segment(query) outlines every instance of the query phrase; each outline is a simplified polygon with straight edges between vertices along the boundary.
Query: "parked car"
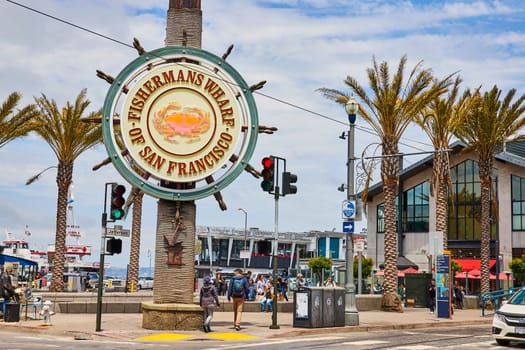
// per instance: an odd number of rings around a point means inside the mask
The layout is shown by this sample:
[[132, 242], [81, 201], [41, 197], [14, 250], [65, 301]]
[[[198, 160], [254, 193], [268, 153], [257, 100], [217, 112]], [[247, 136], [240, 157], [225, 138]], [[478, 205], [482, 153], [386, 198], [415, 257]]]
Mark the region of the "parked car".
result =
[[138, 289], [153, 289], [153, 286], [154, 282], [153, 277], [139, 277], [138, 282]]
[[504, 346], [509, 345], [511, 341], [520, 342], [525, 342], [525, 288], [522, 288], [512, 295], [508, 301], [504, 301], [502, 306], [495, 312], [492, 324], [492, 335], [498, 344]]
[[126, 285], [126, 280], [124, 279], [113, 277], [112, 277], [109, 276], [104, 278], [104, 287], [108, 290], [115, 289], [113, 288], [120, 287], [125, 287]]

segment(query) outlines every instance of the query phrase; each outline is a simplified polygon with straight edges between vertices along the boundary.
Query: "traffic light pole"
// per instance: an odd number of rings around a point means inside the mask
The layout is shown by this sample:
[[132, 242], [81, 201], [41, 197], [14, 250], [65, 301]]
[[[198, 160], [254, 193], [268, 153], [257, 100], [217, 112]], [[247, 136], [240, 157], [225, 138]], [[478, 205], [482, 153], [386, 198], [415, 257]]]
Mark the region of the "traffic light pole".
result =
[[96, 326], [96, 330], [97, 332], [101, 331], [101, 324], [102, 304], [104, 281], [105, 245], [107, 234], [107, 215], [105, 209], [102, 215], [102, 227], [103, 233], [101, 239], [100, 255], [99, 266], [99, 274], [97, 296], [97, 303]]
[[[261, 172], [263, 179], [261, 186], [264, 191], [274, 195], [275, 207], [275, 225], [273, 243], [273, 285], [274, 289], [272, 305], [272, 323], [269, 329], [279, 329], [280, 327], [277, 323], [278, 295], [278, 231], [279, 211], [278, 209], [279, 197], [288, 194], [293, 194], [297, 193], [297, 187], [294, 185], [297, 181], [297, 175], [286, 172], [286, 159], [271, 155], [262, 159], [263, 170]], [[282, 176], [282, 194], [279, 182], [279, 163], [282, 161], [284, 169]]]
[[278, 291], [278, 277], [277, 279], [278, 271], [278, 216], [278, 210], [279, 196], [280, 190], [278, 184], [275, 187], [274, 195], [275, 203], [275, 214], [274, 237], [273, 262], [273, 279], [274, 293], [272, 305], [272, 325], [268, 328], [273, 329], [279, 329], [280, 327], [277, 323], [277, 311], [278, 297], [277, 299]]
[[96, 324], [96, 330], [97, 332], [101, 331], [101, 325], [102, 303], [104, 283], [105, 248], [106, 244], [107, 232], [107, 208], [108, 186], [113, 186], [115, 183], [105, 183], [104, 206], [104, 211], [102, 214], [102, 232], [100, 252], [99, 269], [99, 274], [97, 294]]

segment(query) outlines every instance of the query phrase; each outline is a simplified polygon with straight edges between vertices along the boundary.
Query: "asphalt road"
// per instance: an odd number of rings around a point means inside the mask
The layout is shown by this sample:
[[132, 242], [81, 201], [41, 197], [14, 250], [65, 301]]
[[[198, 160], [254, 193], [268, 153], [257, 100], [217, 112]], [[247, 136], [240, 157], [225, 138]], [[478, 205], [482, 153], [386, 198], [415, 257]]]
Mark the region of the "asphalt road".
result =
[[[496, 344], [490, 334], [490, 325], [472, 325], [474, 326], [427, 328], [407, 330], [352, 333], [334, 333], [323, 335], [314, 335], [307, 337], [297, 337], [269, 339], [257, 339], [244, 341], [229, 341], [204, 338], [185, 340], [158, 342], [118, 340], [99, 337], [84, 339], [73, 339], [73, 337], [40, 335], [30, 333], [10, 332], [0, 331], [0, 350], [31, 350], [64, 349], [93, 350], [104, 349], [127, 350], [176, 348], [193, 350], [200, 349], [212, 350], [255, 349], [275, 350], [316, 349], [331, 350], [329, 349], [376, 350], [384, 349], [395, 350], [451, 350], [455, 349], [466, 350], [505, 349]], [[525, 342], [521, 344], [512, 343], [510, 347], [505, 348], [525, 349]]]

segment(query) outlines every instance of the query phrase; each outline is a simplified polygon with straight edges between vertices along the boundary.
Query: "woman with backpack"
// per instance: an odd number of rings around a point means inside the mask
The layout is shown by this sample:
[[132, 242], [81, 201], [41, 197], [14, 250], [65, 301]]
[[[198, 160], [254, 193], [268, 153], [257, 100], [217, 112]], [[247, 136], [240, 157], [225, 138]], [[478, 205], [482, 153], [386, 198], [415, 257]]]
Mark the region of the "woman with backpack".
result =
[[220, 306], [220, 305], [216, 289], [212, 282], [210, 276], [204, 276], [204, 284], [200, 291], [200, 300], [199, 305], [203, 308], [204, 314], [204, 320], [203, 329], [205, 333], [212, 331], [210, 327], [211, 320], [213, 319], [213, 315], [215, 306]]

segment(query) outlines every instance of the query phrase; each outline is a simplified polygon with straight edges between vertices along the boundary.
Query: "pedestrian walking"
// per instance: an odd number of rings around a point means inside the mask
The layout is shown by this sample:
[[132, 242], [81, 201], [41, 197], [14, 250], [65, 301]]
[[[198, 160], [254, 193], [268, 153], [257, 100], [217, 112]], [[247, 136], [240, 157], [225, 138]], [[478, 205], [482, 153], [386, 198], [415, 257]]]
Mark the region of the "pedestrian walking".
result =
[[209, 276], [204, 276], [204, 284], [201, 288], [200, 293], [200, 299], [199, 305], [203, 308], [204, 314], [204, 320], [203, 329], [206, 333], [212, 331], [210, 327], [214, 312], [215, 307], [220, 305], [216, 289]]
[[241, 329], [240, 325], [241, 321], [244, 301], [248, 299], [248, 295], [249, 287], [245, 276], [243, 276], [243, 272], [241, 268], [234, 269], [234, 275], [230, 281], [228, 288], [227, 297], [228, 301], [233, 300], [234, 322], [234, 326], [237, 331]]
[[223, 278], [221, 273], [216, 273], [215, 281], [215, 285], [217, 293], [220, 296], [225, 295], [226, 288], [225, 287], [225, 282]]
[[426, 290], [427, 294], [427, 298], [428, 306], [430, 310], [430, 313], [434, 313], [435, 308], [436, 294], [435, 283], [435, 279], [432, 279]]

